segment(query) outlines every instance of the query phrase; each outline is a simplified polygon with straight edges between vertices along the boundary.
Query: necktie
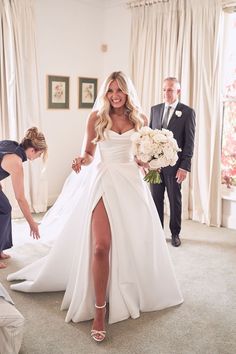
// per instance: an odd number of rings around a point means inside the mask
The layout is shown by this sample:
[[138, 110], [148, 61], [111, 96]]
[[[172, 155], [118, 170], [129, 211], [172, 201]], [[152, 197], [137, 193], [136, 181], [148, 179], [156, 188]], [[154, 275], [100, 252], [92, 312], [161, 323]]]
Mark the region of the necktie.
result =
[[168, 106], [166, 110], [165, 114], [162, 121], [162, 128], [167, 129], [168, 124], [168, 120], [171, 107], [172, 106]]

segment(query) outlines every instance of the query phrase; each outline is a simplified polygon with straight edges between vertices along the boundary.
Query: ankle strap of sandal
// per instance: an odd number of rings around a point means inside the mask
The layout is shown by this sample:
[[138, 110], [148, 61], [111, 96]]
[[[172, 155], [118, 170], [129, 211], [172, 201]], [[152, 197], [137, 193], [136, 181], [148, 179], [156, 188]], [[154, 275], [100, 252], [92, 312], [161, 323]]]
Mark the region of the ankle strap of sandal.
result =
[[106, 302], [103, 304], [105, 305], [99, 306], [96, 304], [95, 303], [95, 308], [101, 309], [106, 307]]

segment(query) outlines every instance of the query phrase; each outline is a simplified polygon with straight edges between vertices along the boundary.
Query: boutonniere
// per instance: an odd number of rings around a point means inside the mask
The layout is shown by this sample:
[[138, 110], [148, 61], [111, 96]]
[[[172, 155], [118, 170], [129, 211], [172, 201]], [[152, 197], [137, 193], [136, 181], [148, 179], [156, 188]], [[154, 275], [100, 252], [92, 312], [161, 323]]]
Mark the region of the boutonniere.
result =
[[177, 109], [175, 113], [177, 117], [181, 117], [182, 116], [182, 112], [178, 110]]

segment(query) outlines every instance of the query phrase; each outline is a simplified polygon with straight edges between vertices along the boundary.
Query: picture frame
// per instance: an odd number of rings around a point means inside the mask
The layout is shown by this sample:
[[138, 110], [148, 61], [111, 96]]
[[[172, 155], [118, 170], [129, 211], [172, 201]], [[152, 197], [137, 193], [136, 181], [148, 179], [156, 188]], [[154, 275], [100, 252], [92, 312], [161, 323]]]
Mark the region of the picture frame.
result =
[[48, 75], [47, 78], [47, 105], [48, 109], [69, 109], [69, 88], [70, 80], [69, 76], [64, 76]]
[[78, 108], [92, 108], [96, 99], [97, 95], [97, 78], [80, 77], [78, 79]]

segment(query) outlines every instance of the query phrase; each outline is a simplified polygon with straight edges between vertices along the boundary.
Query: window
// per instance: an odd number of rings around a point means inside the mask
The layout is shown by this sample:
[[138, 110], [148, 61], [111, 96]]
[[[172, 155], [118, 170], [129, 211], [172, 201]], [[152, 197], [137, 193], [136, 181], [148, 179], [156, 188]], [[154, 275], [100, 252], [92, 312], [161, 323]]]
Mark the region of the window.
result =
[[236, 13], [227, 14], [226, 12], [225, 17], [224, 51], [223, 62], [224, 71], [223, 74], [223, 102], [224, 106], [223, 115], [223, 125], [222, 148], [221, 170], [222, 172], [222, 184], [225, 184], [229, 188], [236, 185], [236, 48], [235, 44], [236, 32]]

